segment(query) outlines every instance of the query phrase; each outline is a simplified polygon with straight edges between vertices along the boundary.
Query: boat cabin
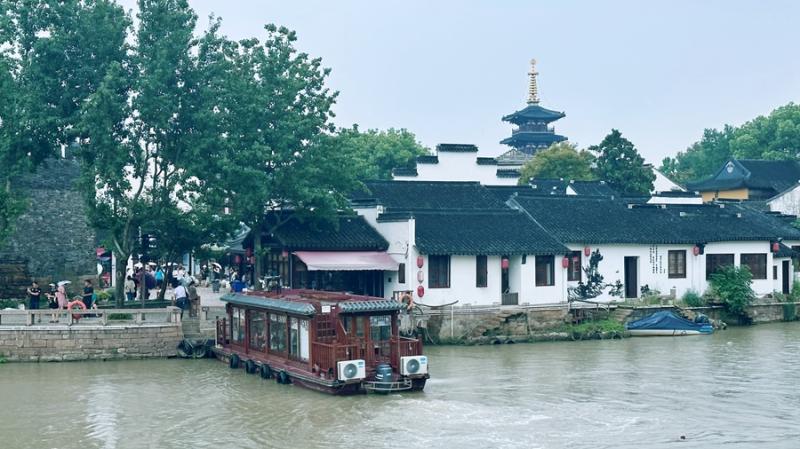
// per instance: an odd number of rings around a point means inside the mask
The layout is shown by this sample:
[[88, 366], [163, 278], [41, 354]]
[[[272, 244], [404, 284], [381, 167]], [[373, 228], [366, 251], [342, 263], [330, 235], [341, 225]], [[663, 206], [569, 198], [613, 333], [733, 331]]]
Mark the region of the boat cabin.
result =
[[228, 294], [220, 298], [226, 303], [226, 318], [217, 321], [217, 354], [235, 361], [245, 361], [245, 369], [267, 371], [313, 388], [331, 391], [350, 386], [347, 390], [360, 390], [362, 386], [369, 389], [369, 384], [352, 386], [375, 378], [376, 373], [380, 373], [378, 380], [388, 380], [387, 375], [407, 389], [421, 389], [427, 377], [427, 360], [422, 354], [422, 342], [418, 339], [399, 336], [399, 315], [404, 306], [401, 302], [372, 297], [312, 290], [285, 290], [280, 293], [272, 292], [251, 292], [247, 294]]

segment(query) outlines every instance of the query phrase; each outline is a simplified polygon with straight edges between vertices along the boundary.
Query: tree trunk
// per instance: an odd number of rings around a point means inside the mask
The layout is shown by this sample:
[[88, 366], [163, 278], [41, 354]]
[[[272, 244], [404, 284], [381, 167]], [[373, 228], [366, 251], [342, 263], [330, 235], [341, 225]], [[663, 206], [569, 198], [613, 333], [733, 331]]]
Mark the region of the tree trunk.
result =
[[[169, 281], [172, 277], [173, 269], [174, 265], [169, 265], [164, 273], [164, 278], [160, 289], [158, 295], [158, 300], [162, 301], [164, 300]], [[167, 260], [172, 260], [172, 258], [168, 258]]]
[[262, 265], [263, 261], [262, 252], [262, 244], [261, 239], [263, 227], [263, 224], [260, 220], [253, 228], [253, 246], [254, 268], [254, 272], [252, 282], [255, 290], [261, 290], [261, 285], [260, 280], [262, 276], [263, 269]]
[[124, 286], [126, 278], [128, 260], [130, 256], [130, 252], [126, 254], [119, 251], [113, 251], [113, 253], [116, 258], [116, 271], [115, 275], [116, 279], [115, 286], [115, 302], [117, 308], [123, 308], [125, 297]]

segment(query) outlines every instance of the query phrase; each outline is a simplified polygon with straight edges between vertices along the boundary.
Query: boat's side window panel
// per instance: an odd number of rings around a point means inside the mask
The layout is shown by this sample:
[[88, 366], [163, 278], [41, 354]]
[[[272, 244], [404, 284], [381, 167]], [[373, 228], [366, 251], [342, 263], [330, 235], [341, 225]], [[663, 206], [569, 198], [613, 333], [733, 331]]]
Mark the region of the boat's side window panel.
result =
[[345, 330], [347, 334], [351, 336], [364, 337], [365, 335], [365, 331], [364, 327], [365, 323], [365, 317], [361, 316], [353, 316], [347, 315], [343, 317], [343, 325]]
[[304, 361], [308, 361], [309, 357], [309, 324], [308, 320], [291, 317], [289, 319], [289, 353], [290, 357], [296, 359]]
[[269, 345], [270, 351], [277, 352], [286, 352], [287, 346], [287, 318], [285, 315], [271, 314], [269, 316]]
[[245, 310], [237, 307], [232, 308], [231, 325], [231, 333], [233, 343], [243, 344], [244, 340], [245, 330]]
[[391, 334], [391, 315], [380, 315], [376, 316], [370, 316], [370, 336], [372, 341], [386, 341], [390, 340]]
[[250, 311], [250, 318], [249, 328], [250, 334], [250, 349], [264, 352], [266, 349], [267, 340], [266, 329], [267, 329], [266, 322], [266, 313], [259, 311]]

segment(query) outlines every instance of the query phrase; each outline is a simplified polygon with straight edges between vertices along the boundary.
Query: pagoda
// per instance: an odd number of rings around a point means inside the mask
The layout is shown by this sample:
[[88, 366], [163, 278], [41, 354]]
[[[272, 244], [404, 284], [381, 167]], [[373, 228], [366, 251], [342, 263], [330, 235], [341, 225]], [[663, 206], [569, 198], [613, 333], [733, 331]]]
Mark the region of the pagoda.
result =
[[540, 104], [537, 83], [536, 61], [534, 58], [531, 62], [531, 70], [529, 74], [529, 90], [527, 104], [525, 108], [503, 117], [502, 120], [516, 125], [511, 136], [499, 142], [514, 148], [497, 159], [529, 159], [537, 152], [548, 147], [554, 143], [568, 140], [565, 136], [556, 134], [554, 130], [549, 124], [565, 117], [565, 113], [543, 108]]

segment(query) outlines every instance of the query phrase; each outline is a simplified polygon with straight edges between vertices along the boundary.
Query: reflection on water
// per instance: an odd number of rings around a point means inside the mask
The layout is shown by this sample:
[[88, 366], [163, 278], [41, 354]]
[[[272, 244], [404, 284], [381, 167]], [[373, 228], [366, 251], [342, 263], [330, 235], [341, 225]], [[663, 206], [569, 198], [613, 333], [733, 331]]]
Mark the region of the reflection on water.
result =
[[800, 440], [800, 395], [797, 378], [800, 373], [800, 324], [792, 323], [728, 330], [709, 337], [658, 338], [500, 346], [427, 348], [433, 375], [424, 393], [338, 398], [261, 379], [212, 360], [174, 360], [48, 364], [0, 364], [0, 447], [5, 449], [54, 448], [219, 448], [308, 447], [561, 448], [688, 447], [797, 448]]

